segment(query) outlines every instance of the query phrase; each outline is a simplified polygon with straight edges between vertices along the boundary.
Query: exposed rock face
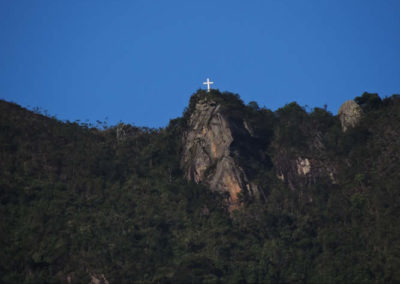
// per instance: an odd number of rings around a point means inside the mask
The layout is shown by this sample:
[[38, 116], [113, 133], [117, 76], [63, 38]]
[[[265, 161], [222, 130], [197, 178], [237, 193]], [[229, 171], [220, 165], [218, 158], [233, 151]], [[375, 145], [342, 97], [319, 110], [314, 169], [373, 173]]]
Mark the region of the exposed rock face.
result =
[[203, 182], [209, 185], [212, 190], [229, 193], [231, 206], [237, 206], [238, 198], [238, 194], [245, 189], [249, 194], [253, 194], [257, 190], [255, 186], [250, 184], [244, 171], [235, 161], [231, 153], [230, 147], [234, 139], [235, 133], [250, 135], [244, 123], [240, 125], [229, 120], [229, 118], [221, 112], [221, 106], [214, 101], [209, 99], [202, 99], [196, 104], [195, 109], [191, 115], [188, 124], [188, 129], [183, 138], [183, 154], [181, 162], [187, 179], [199, 183]]
[[326, 159], [308, 157], [308, 158], [296, 155], [296, 154], [287, 152], [285, 149], [280, 149], [275, 158], [274, 163], [277, 178], [288, 184], [289, 187], [294, 190], [303, 188], [308, 185], [315, 184], [320, 179], [324, 177], [328, 177], [332, 183], [337, 183], [335, 178], [336, 172], [334, 162]]
[[339, 119], [340, 119], [343, 131], [348, 131], [346, 130], [357, 125], [360, 119], [362, 114], [362, 110], [360, 106], [354, 101], [353, 100], [349, 100], [344, 103], [343, 103], [338, 112]]
[[311, 170], [311, 166], [310, 162], [308, 158], [303, 158], [299, 157], [296, 161], [297, 165], [297, 171], [298, 175], [306, 176]]
[[94, 275], [96, 274], [90, 274], [91, 280], [89, 284], [109, 284], [109, 281], [105, 278], [104, 274]]

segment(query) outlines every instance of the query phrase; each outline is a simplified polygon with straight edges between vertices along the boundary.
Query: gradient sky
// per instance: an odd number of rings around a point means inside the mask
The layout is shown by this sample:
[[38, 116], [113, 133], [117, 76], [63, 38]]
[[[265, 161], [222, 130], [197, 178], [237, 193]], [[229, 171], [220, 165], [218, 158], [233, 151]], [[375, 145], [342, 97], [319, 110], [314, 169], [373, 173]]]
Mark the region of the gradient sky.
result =
[[63, 120], [103, 120], [107, 117], [110, 125], [121, 121], [139, 126], [158, 127], [167, 125], [169, 119], [181, 116], [191, 94], [203, 87], [202, 82], [208, 77], [215, 82], [214, 87], [220, 90], [238, 93], [245, 102], [256, 101], [261, 105], [273, 110], [293, 101], [312, 107], [326, 105], [335, 114], [342, 102], [360, 95], [365, 91], [379, 93], [382, 97], [400, 93], [400, 0], [343, 0], [287, 1], [283, 0], [245, 1], [168, 1], [132, 0], [124, 1], [82, 0], [76, 1], [68, 0], [0, 0], [0, 98], [26, 106], [41, 108]]

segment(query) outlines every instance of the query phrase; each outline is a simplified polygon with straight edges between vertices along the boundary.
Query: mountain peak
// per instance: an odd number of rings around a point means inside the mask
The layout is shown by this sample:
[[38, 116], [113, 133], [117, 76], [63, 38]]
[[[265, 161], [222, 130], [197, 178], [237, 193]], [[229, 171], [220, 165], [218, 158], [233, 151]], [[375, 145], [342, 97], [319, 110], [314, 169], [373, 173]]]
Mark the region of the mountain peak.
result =
[[196, 102], [189, 117], [186, 130], [183, 137], [183, 153], [181, 163], [185, 173], [186, 178], [197, 183], [203, 183], [208, 184], [211, 190], [229, 193], [230, 207], [237, 207], [239, 200], [239, 193], [245, 191], [252, 195], [257, 191], [257, 187], [249, 182], [244, 170], [239, 166], [232, 153], [232, 145], [237, 136], [247, 136], [249, 139], [251, 136], [244, 120], [235, 120], [223, 111], [223, 101], [232, 95], [209, 92], [211, 93], [199, 93], [195, 95]]

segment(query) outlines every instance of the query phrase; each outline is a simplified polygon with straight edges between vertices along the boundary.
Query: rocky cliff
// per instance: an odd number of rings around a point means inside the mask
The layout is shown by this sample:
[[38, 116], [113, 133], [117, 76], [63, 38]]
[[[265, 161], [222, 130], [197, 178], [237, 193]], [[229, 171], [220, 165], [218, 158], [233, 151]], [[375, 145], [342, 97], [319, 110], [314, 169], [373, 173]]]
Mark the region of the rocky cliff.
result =
[[293, 190], [301, 190], [308, 186], [316, 183], [323, 178], [327, 177], [333, 184], [337, 182], [335, 177], [336, 173], [336, 161], [327, 159], [322, 152], [320, 157], [303, 157], [294, 153], [290, 153], [282, 149], [276, 156], [274, 159], [274, 167], [276, 171], [277, 178], [278, 178], [289, 186]]
[[[328, 178], [335, 184], [336, 162], [327, 154], [327, 150], [324, 144], [324, 134], [334, 121], [333, 116], [326, 119], [324, 124], [316, 123], [316, 119], [308, 115], [306, 111], [296, 104], [291, 104], [274, 114], [253, 106], [244, 106], [242, 101], [221, 93], [207, 94], [199, 92], [193, 96], [186, 117], [186, 126], [182, 140], [183, 149], [181, 160], [181, 167], [187, 180], [206, 184], [211, 190], [228, 193], [230, 206], [236, 207], [239, 203], [240, 195], [261, 198], [265, 198], [265, 193], [278, 178], [293, 190], [299, 190], [315, 183], [322, 178]], [[326, 118], [327, 113], [321, 110], [319, 115]]]
[[350, 128], [355, 127], [358, 123], [361, 117], [362, 112], [362, 108], [353, 100], [349, 100], [345, 102], [344, 102], [340, 108], [338, 112], [338, 116], [340, 120], [342, 127], [343, 131], [347, 131]]
[[229, 193], [230, 206], [237, 206], [240, 192], [245, 192], [251, 195], [258, 194], [257, 187], [251, 184], [245, 172], [235, 159], [233, 152], [233, 147], [236, 137], [251, 137], [251, 130], [244, 120], [239, 121], [235, 121], [229, 117], [229, 114], [223, 112], [222, 105], [210, 97], [202, 96], [196, 103], [188, 119], [187, 129], [183, 137], [183, 153], [181, 162], [186, 178], [197, 183], [206, 183], [212, 190]]

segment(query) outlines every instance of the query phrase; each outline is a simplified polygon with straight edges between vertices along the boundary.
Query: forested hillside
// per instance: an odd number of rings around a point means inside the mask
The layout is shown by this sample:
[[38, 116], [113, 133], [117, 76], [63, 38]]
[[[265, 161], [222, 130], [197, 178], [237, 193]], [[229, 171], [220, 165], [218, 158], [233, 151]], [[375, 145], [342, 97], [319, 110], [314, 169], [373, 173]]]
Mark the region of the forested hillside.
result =
[[[193, 95], [181, 118], [171, 120], [166, 128], [152, 129], [124, 124], [102, 127], [74, 122], [63, 121], [24, 109], [13, 103], [0, 101], [0, 283], [87, 283], [98, 280], [111, 283], [133, 282], [192, 283], [210, 282], [243, 283], [265, 282], [282, 283], [367, 283], [400, 282], [400, 96], [396, 95], [382, 99], [378, 95], [366, 93], [354, 99], [363, 111], [358, 125], [343, 131], [339, 118], [323, 108], [308, 110], [293, 102], [273, 112], [252, 102], [246, 106], [237, 95], [214, 90], [210, 93], [199, 91]], [[226, 193], [213, 190], [204, 182], [195, 183], [186, 178], [182, 164], [183, 138], [190, 129], [190, 120], [200, 99], [221, 105], [221, 116], [226, 115], [231, 123], [245, 122], [250, 136], [236, 135], [230, 147], [232, 159], [240, 166], [249, 182], [261, 193], [257, 197], [244, 191], [239, 194], [240, 205], [232, 211]], [[211, 167], [204, 174], [210, 174], [215, 169]]]

